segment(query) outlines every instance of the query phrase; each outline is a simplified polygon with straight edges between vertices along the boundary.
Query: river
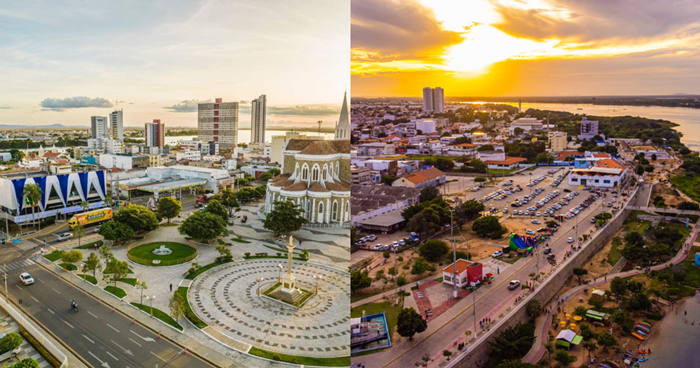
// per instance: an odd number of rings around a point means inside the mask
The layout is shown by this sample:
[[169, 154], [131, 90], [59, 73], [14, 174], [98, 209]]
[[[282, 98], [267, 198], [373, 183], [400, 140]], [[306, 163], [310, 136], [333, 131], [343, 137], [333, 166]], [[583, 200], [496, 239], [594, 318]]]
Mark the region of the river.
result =
[[648, 361], [642, 366], [646, 368], [687, 367], [698, 367], [698, 339], [700, 335], [700, 294], [696, 294], [693, 298], [686, 298], [679, 303], [677, 316], [674, 312], [669, 313], [662, 321], [654, 324], [649, 341], [642, 347], [653, 349]]
[[[564, 111], [573, 113], [600, 116], [638, 116], [653, 119], [664, 119], [680, 125], [676, 129], [683, 134], [682, 141], [690, 150], [700, 151], [700, 109], [682, 108], [678, 107], [638, 106], [601, 105], [583, 104], [539, 103], [522, 103], [522, 112], [530, 108], [542, 110]], [[516, 102], [509, 105], [518, 106]]]

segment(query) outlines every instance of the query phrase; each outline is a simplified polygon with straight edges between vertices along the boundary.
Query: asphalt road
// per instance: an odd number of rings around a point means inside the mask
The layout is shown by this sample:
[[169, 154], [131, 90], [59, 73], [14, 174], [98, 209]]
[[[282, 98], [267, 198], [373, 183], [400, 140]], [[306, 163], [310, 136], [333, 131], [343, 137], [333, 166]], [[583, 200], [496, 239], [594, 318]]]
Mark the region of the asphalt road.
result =
[[[73, 350], [95, 367], [160, 367], [212, 367], [192, 354], [183, 354], [180, 348], [166, 340], [158, 338], [154, 333], [138, 324], [132, 324], [131, 320], [103, 305], [91, 296], [87, 296], [63, 280], [36, 264], [8, 271], [8, 287], [10, 291], [10, 298], [21, 305], [24, 309]], [[33, 285], [25, 286], [18, 280], [20, 272], [28, 272], [37, 280]], [[79, 307], [79, 312], [71, 311], [70, 300], [75, 300]]]

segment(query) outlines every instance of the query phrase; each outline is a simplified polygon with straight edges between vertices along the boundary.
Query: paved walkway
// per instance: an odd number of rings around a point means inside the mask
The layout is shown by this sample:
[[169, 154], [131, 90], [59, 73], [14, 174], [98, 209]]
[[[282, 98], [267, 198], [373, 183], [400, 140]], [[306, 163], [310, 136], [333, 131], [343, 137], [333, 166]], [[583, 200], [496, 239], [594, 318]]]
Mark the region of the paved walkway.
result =
[[[41, 368], [50, 367], [50, 364], [36, 351], [32, 345], [23, 338], [20, 346], [21, 352], [17, 355], [16, 360], [17, 361], [28, 358], [32, 358], [35, 359]], [[7, 314], [4, 310], [0, 309], [0, 333], [4, 334], [15, 333], [19, 333], [19, 326], [15, 320]], [[15, 360], [10, 360], [4, 364], [11, 364], [15, 362]]]
[[[535, 334], [536, 336], [536, 342], [526, 356], [521, 359], [523, 363], [537, 364], [542, 358], [546, 350], [545, 344], [548, 338], [548, 328], [551, 324], [553, 313], [548, 313], [537, 318]], [[631, 271], [609, 274], [603, 278], [599, 278], [595, 281], [572, 288], [560, 296], [562, 298], [572, 298], [578, 294], [583, 292], [584, 289], [589, 289], [595, 286], [607, 283], [608, 278], [612, 280], [615, 276], [623, 278], [644, 273], [644, 270], [631, 270]], [[700, 228], [694, 226], [688, 238], [690, 241], [686, 241], [683, 248], [668, 262], [651, 267], [652, 270], [659, 270], [665, 268], [669, 265], [675, 265], [684, 260], [687, 256], [687, 251], [691, 245], [695, 243], [700, 232]], [[559, 305], [554, 300], [546, 309], [552, 311]]]

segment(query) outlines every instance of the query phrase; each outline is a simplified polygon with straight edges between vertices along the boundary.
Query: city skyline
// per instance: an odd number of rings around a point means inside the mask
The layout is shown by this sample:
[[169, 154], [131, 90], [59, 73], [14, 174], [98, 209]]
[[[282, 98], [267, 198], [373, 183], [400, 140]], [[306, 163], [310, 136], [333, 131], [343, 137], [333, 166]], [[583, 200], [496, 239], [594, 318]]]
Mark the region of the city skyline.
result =
[[430, 1], [357, 0], [352, 2], [352, 80], [354, 97], [420, 96], [423, 87], [439, 85], [448, 90], [450, 96], [548, 96], [589, 95], [660, 95], [680, 93], [699, 93], [700, 77], [695, 66], [700, 62], [699, 35], [700, 4], [689, 2], [671, 6], [662, 1], [620, 2], [613, 4], [604, 1], [570, 2], [559, 0], [520, 1], [478, 0], [466, 2], [450, 0]]
[[340, 106], [336, 101], [349, 86], [349, 3], [306, 1], [294, 5], [279, 1], [263, 4], [235, 1], [229, 2], [205, 1], [196, 3], [102, 4], [82, 5], [77, 3], [59, 6], [50, 3], [6, 4], [0, 12], [0, 30], [3, 34], [0, 50], [6, 56], [0, 68], [4, 80], [0, 90], [0, 124], [87, 126], [91, 116], [106, 116], [114, 109], [124, 109], [124, 127], [138, 127], [154, 119], [160, 119], [168, 126], [197, 127], [196, 105], [217, 96], [229, 101], [241, 101], [241, 114], [250, 114], [250, 100], [264, 93], [276, 102], [268, 108], [268, 125], [278, 126], [287, 124], [317, 126], [316, 121], [323, 120], [328, 128], [334, 125]]

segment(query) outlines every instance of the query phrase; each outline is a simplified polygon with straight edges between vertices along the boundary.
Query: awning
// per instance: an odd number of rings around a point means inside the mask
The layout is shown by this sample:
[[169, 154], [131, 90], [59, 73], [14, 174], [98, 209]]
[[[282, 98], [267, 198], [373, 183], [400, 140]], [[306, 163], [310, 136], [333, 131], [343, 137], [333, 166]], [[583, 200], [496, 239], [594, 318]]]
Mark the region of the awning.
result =
[[578, 335], [570, 342], [575, 345], [579, 345], [583, 338], [583, 337]]
[[597, 320], [603, 321], [603, 318], [599, 316], [588, 314], [586, 314], [586, 317], [589, 318]]
[[560, 346], [566, 347], [567, 349], [570, 348], [570, 343], [564, 340], [557, 340], [555, 344], [555, 345]]

